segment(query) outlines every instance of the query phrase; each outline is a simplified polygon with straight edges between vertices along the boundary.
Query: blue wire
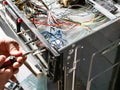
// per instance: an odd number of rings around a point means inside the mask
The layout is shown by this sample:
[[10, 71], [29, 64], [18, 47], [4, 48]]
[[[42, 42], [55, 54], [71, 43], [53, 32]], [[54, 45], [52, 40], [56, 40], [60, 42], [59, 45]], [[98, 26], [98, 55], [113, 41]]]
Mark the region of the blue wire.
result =
[[[46, 39], [47, 39], [50, 44], [54, 47], [58, 49], [63, 47], [63, 46], [67, 44], [67, 40], [63, 39], [62, 34], [63, 34], [62, 31], [58, 30], [56, 31], [52, 32], [54, 33], [46, 31], [41, 32], [41, 33], [45, 38]], [[58, 39], [60, 42], [59, 44], [57, 41]]]

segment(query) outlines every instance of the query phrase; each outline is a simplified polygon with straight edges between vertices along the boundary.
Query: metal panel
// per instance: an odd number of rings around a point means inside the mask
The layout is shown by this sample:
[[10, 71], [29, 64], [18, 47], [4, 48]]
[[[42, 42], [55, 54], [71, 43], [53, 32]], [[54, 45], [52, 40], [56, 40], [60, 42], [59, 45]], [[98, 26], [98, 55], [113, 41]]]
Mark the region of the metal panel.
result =
[[[60, 51], [63, 53], [63, 65], [65, 74], [64, 75], [65, 82], [64, 83], [65, 88], [64, 90], [80, 90], [80, 89], [81, 87], [84, 87], [84, 89], [81, 89], [81, 90], [85, 90], [86, 84], [87, 86], [87, 81], [89, 69], [90, 63], [91, 58], [94, 53], [101, 50], [102, 49], [106, 47], [115, 41], [119, 39], [120, 33], [119, 28], [119, 20], [115, 22], [98, 31], [91, 35], [75, 43], [68, 47], [64, 50]], [[117, 57], [119, 48], [116, 47], [115, 49], [111, 50], [107, 53], [104, 55], [98, 54], [95, 58], [91, 76], [92, 77], [101, 72], [102, 72], [113, 65], [120, 60]], [[113, 79], [113, 77], [117, 72], [118, 71], [114, 72], [115, 68], [114, 68], [110, 70], [102, 76], [97, 79], [99, 80], [94, 81], [92, 86], [90, 90], [111, 90], [109, 86], [114, 84], [114, 82], [110, 82], [116, 78], [114, 77]], [[74, 62], [75, 56], [75, 52], [76, 48], [78, 48], [77, 53], [76, 60], [78, 61]], [[75, 69], [75, 73], [75, 77], [74, 78], [73, 75]], [[76, 69], [74, 64], [78, 65], [76, 67]], [[75, 80], [75, 82], [73, 81], [73, 77]], [[72, 89], [73, 87], [74, 85], [74, 89]], [[74, 84], [73, 86], [71, 85]], [[79, 87], [79, 89], [78, 88], [76, 87]], [[113, 88], [112, 90], [114, 90]]]

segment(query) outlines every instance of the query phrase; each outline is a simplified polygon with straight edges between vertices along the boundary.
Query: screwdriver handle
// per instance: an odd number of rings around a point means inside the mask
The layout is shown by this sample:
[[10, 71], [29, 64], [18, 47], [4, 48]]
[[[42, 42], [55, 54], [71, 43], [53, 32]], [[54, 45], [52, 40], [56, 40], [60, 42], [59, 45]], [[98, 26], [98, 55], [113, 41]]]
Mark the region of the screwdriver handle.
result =
[[[15, 62], [17, 61], [17, 57], [13, 56], [9, 56], [5, 61], [4, 63], [0, 68], [0, 69], [4, 68], [8, 66], [10, 66]], [[27, 55], [35, 52], [37, 50], [32, 50], [34, 51], [30, 51], [23, 54], [22, 57], [26, 56]]]
[[15, 61], [16, 63], [16, 59], [17, 60], [15, 56], [9, 56], [4, 63], [0, 68], [0, 69], [4, 68], [8, 66], [11, 66]]

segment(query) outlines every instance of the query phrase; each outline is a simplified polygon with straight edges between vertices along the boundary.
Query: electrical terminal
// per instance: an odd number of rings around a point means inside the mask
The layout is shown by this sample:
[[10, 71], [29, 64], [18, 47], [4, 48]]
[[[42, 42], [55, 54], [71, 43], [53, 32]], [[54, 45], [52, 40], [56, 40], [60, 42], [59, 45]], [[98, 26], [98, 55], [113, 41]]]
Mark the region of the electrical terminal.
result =
[[19, 32], [18, 31], [17, 35], [23, 34], [29, 32], [31, 30], [24, 30], [23, 32], [23, 30]]
[[25, 42], [26, 45], [36, 41], [39, 39], [35, 38], [37, 39], [33, 39], [29, 41]]

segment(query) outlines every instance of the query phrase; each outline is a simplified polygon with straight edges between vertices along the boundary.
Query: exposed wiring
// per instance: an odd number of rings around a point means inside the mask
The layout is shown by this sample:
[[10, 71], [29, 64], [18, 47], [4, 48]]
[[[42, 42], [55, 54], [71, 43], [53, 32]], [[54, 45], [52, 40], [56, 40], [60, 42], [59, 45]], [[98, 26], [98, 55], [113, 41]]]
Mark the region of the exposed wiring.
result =
[[[65, 9], [60, 8], [62, 7], [57, 8], [61, 10], [61, 12], [57, 11], [56, 12], [56, 8], [55, 4], [57, 4], [57, 1], [53, 0], [52, 1], [44, 0], [13, 0], [13, 1], [18, 7], [26, 16], [35, 26], [39, 31], [46, 39], [52, 46], [58, 49], [63, 47], [69, 42], [69, 38], [65, 39], [66, 37], [70, 37], [69, 35], [69, 31], [72, 34], [80, 33], [81, 31], [82, 30], [86, 32], [90, 32], [97, 24], [98, 26], [102, 24], [106, 21], [107, 21], [107, 18], [96, 10], [94, 7], [90, 7], [89, 5], [85, 7], [86, 6], [78, 5], [72, 5]], [[60, 35], [57, 35], [54, 33], [59, 31], [60, 30], [62, 37], [60, 38], [56, 37]], [[72, 10], [71, 8], [74, 7], [80, 7], [76, 10]], [[72, 20], [70, 17], [70, 16], [74, 17]], [[78, 21], [75, 21], [75, 17], [73, 16], [76, 16], [76, 20]], [[41, 28], [44, 26], [46, 28]], [[72, 38], [78, 38], [76, 37], [78, 36], [74, 37]], [[78, 30], [75, 29], [77, 28]], [[81, 33], [80, 35], [82, 36]], [[74, 36], [76, 35], [71, 35]], [[88, 14], [85, 14], [86, 13]], [[92, 16], [89, 16], [90, 15]]]

